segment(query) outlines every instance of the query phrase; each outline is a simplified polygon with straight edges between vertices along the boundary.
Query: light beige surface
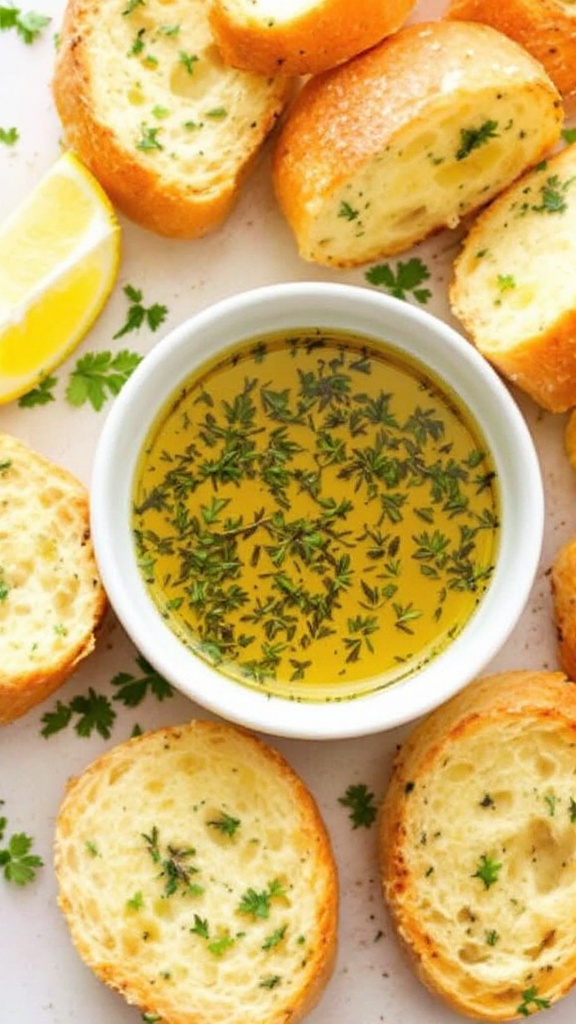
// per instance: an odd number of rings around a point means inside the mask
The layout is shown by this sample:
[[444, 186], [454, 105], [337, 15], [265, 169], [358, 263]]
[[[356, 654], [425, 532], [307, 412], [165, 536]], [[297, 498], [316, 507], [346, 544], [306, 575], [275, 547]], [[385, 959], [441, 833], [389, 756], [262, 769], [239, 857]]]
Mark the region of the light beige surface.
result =
[[281, 1024], [298, 1021], [314, 1007], [333, 969], [337, 940], [338, 878], [328, 835], [309, 790], [274, 749], [251, 735], [223, 724], [200, 721], [156, 731], [113, 748], [69, 785], [57, 819], [55, 853], [60, 903], [79, 953], [100, 978], [151, 1017], [158, 1015], [168, 1024]]
[[[116, 675], [144, 676], [131, 641], [108, 615], [98, 647], [56, 695], [0, 732], [0, 814], [8, 818], [8, 833], [27, 831], [45, 862], [34, 883], [20, 891], [0, 878], [0, 900], [5, 941], [0, 959], [1, 1017], [24, 1024], [76, 1024], [81, 1006], [82, 1024], [141, 1024], [139, 1012], [97, 979], [77, 954], [57, 906], [52, 851], [55, 818], [68, 777], [81, 774], [89, 762], [129, 737], [135, 728], [153, 729], [207, 715], [179, 694], [160, 702], [150, 693], [134, 708], [117, 699]], [[462, 1024], [462, 1015], [453, 1012], [419, 983], [400, 946], [379, 892], [375, 828], [352, 828], [347, 808], [338, 803], [349, 785], [364, 783], [379, 801], [396, 751], [407, 731], [401, 728], [385, 734], [335, 743], [278, 740], [278, 749], [290, 759], [315, 796], [330, 833], [341, 879], [339, 950], [335, 971], [318, 1006], [307, 1016], [306, 1024], [385, 1024]], [[272, 195], [269, 170], [270, 147], [265, 148], [261, 161], [243, 187], [236, 208], [221, 229], [196, 242], [159, 238], [122, 217], [123, 256], [118, 283], [106, 308], [77, 354], [129, 349], [145, 355], [164, 334], [213, 301], [250, 287], [291, 280], [329, 280], [369, 287], [364, 268], [334, 270], [302, 261]], [[0, 145], [0, 218], [27, 193], [59, 152], [62, 131], [50, 92], [55, 40], [62, 0], [35, 0], [33, 7], [54, 18], [47, 32], [29, 48], [14, 32], [0, 32], [3, 81], [11, 82], [10, 99], [0, 124], [17, 126], [21, 137], [15, 146]], [[490, 662], [493, 672], [520, 667], [559, 668], [550, 590], [550, 567], [554, 553], [575, 529], [576, 477], [564, 450], [565, 416], [547, 413], [518, 389], [511, 387], [535, 440], [541, 462], [546, 493], [546, 532], [537, 576], [526, 610], [504, 649]], [[97, 413], [88, 405], [73, 408], [64, 396], [75, 355], [58, 371], [53, 402], [26, 410], [13, 403], [0, 409], [0, 428], [26, 441], [89, 484], [95, 447], [113, 398]], [[444, 231], [401, 256], [403, 263], [418, 257], [430, 275], [421, 285], [432, 293], [422, 308], [454, 324], [447, 302], [447, 286], [461, 233]], [[109, 702], [116, 715], [107, 738], [95, 731], [83, 737], [76, 731], [79, 715], [49, 739], [40, 734], [45, 716], [91, 690]], [[141, 290], [143, 304], [165, 303], [167, 318], [155, 334], [145, 324], [122, 338], [112, 338], [125, 321], [129, 304], [123, 289], [128, 283]], [[538, 1019], [547, 1024], [574, 1024], [575, 991]], [[420, 0], [414, 15], [421, 20], [440, 15], [443, 0]], [[574, 108], [570, 109], [567, 124], [576, 124]], [[383, 261], [396, 273], [398, 260]], [[423, 352], [430, 340], [423, 334]]]
[[414, 728], [398, 754], [380, 814], [379, 851], [383, 890], [401, 937], [422, 980], [458, 1013], [484, 1020], [510, 1020], [534, 1013], [535, 1005], [525, 994], [530, 991], [548, 1007], [565, 995], [576, 981], [576, 950], [573, 939], [573, 924], [576, 913], [576, 830], [574, 819], [576, 784], [576, 686], [560, 673], [520, 671], [490, 676], [474, 683]]

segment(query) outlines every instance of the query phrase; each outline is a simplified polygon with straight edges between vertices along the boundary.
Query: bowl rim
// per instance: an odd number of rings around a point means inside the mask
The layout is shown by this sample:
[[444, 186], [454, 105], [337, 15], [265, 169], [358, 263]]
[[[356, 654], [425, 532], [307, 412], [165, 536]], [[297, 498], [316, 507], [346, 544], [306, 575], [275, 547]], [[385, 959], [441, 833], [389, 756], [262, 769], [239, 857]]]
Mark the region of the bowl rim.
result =
[[[127, 381], [108, 414], [96, 446], [90, 485], [91, 531], [97, 563], [111, 605], [125, 631], [140, 652], [168, 682], [202, 708], [236, 724], [278, 736], [307, 739], [340, 739], [366, 735], [400, 726], [436, 708], [478, 675], [505, 644], [528, 600], [540, 558], [544, 528], [544, 493], [538, 458], [528, 427], [507, 386], [479, 352], [455, 329], [426, 310], [362, 286], [327, 282], [296, 282], [261, 286], [214, 302], [179, 325], [156, 343]], [[130, 499], [133, 476], [143, 441], [161, 410], [195, 368], [242, 341], [283, 328], [303, 329], [317, 326], [346, 328], [409, 352], [452, 388], [477, 421], [495, 458], [500, 487], [502, 519], [496, 572], [476, 611], [453, 643], [412, 676], [371, 694], [317, 703], [272, 695], [224, 676], [193, 653], [169, 630], [148, 593], [136, 564], [130, 522]], [[471, 631], [481, 628], [481, 642], [474, 642]], [[433, 342], [422, 352], [422, 335]]]

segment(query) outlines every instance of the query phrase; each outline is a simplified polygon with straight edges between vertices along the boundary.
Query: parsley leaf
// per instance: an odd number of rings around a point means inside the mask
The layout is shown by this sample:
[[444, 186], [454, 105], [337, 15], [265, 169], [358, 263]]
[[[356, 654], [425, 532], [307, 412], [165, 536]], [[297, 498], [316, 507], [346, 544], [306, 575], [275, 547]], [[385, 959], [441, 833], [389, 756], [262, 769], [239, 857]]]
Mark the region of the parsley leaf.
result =
[[557, 175], [552, 175], [547, 178], [545, 184], [540, 188], [541, 198], [541, 204], [532, 206], [533, 212], [556, 213], [563, 213], [567, 208], [567, 203], [565, 197], [567, 191], [574, 181], [573, 177], [562, 182]]
[[242, 896], [239, 904], [237, 908], [238, 912], [252, 917], [255, 919], [265, 919], [269, 917], [271, 899], [275, 897], [280, 897], [285, 895], [285, 891], [279, 880], [275, 878], [265, 890], [258, 891], [253, 888], [249, 888]]
[[350, 809], [349, 817], [352, 823], [354, 829], [362, 826], [368, 829], [374, 822], [377, 815], [377, 808], [374, 802], [375, 797], [365, 784], [351, 784], [347, 789], [344, 796], [339, 798], [338, 801], [341, 805]]
[[536, 1011], [550, 1007], [550, 1000], [542, 997], [538, 997], [536, 986], [532, 986], [522, 992], [522, 1002], [515, 1010], [524, 1016], [528, 1016], [532, 1012], [530, 1006]]
[[40, 734], [46, 738], [67, 727], [74, 715], [78, 716], [74, 726], [76, 733], [82, 737], [89, 737], [95, 730], [105, 739], [110, 738], [112, 726], [116, 718], [116, 713], [107, 697], [99, 694], [91, 686], [86, 695], [77, 695], [66, 705], [58, 700], [54, 711], [45, 713], [41, 720], [44, 724]]
[[57, 376], [47, 375], [41, 379], [39, 383], [35, 388], [23, 395], [18, 400], [18, 406], [22, 408], [28, 408], [45, 405], [56, 400], [52, 390], [57, 382]]
[[481, 854], [479, 865], [471, 877], [477, 877], [482, 880], [486, 889], [490, 888], [498, 879], [499, 873], [502, 867], [501, 863], [497, 862], [485, 854]]
[[398, 299], [406, 299], [410, 292], [420, 304], [425, 304], [432, 294], [428, 288], [418, 288], [422, 283], [430, 278], [430, 273], [425, 263], [420, 258], [414, 257], [405, 262], [398, 260], [395, 270], [387, 263], [377, 265], [366, 271], [365, 276], [369, 283], [383, 288]]
[[576, 141], [576, 127], [572, 127], [563, 129], [561, 133], [562, 137], [566, 144], [570, 145]]
[[10, 146], [14, 145], [18, 141], [19, 137], [19, 133], [17, 127], [11, 127], [6, 129], [0, 127], [0, 142]]
[[149, 690], [160, 702], [174, 695], [173, 687], [158, 673], [154, 669], [142, 655], [138, 655], [136, 661], [143, 674], [139, 677], [127, 672], [121, 672], [114, 676], [111, 682], [117, 689], [113, 699], [119, 701], [128, 707], [136, 707], [144, 700]]
[[31, 44], [35, 39], [50, 22], [52, 18], [32, 11], [25, 13], [9, 4], [9, 6], [0, 6], [0, 30], [5, 30], [13, 28], [17, 31], [26, 44]]
[[[23, 886], [34, 880], [36, 869], [43, 866], [43, 861], [40, 856], [30, 853], [33, 842], [32, 838], [24, 833], [15, 833], [9, 839], [6, 847], [0, 849], [0, 866], [3, 870], [4, 878], [8, 881]], [[0, 817], [0, 842], [4, 841], [4, 835], [8, 820], [4, 817]]]
[[89, 402], [96, 411], [100, 411], [108, 397], [117, 395], [136, 367], [143, 359], [138, 353], [123, 350], [115, 354], [108, 351], [89, 353], [80, 358], [71, 374], [66, 392], [66, 397], [70, 404], [78, 407]]
[[132, 331], [137, 330], [145, 322], [154, 333], [164, 321], [168, 311], [166, 306], [156, 303], [146, 308], [142, 303], [143, 296], [142, 291], [128, 284], [123, 291], [131, 303], [128, 310], [126, 322], [112, 338], [117, 339]]
[[479, 128], [469, 129], [461, 129], [460, 134], [460, 147], [456, 153], [456, 159], [459, 161], [468, 157], [473, 150], [488, 142], [489, 139], [498, 137], [498, 122], [491, 120], [486, 120]]

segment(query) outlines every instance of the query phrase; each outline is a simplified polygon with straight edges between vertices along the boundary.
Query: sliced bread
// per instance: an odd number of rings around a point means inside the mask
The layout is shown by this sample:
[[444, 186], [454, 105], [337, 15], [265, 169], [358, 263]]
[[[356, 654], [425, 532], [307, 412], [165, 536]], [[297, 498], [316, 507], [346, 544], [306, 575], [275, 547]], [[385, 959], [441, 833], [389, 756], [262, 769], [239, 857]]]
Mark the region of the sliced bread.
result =
[[383, 892], [399, 934], [422, 981], [458, 1013], [488, 1021], [522, 1018], [551, 1005], [567, 993], [576, 980], [576, 945], [573, 938], [576, 915], [576, 685], [557, 672], [518, 670], [479, 679], [417, 725], [399, 751], [381, 809], [379, 824], [379, 849]]
[[550, 578], [553, 598], [553, 609], [557, 632], [559, 659], [562, 668], [571, 679], [576, 681], [576, 536], [566, 541], [557, 551], [552, 563]]
[[564, 96], [576, 92], [576, 9], [573, 0], [504, 0], [451, 0], [445, 16], [470, 21], [478, 21], [496, 28], [521, 44], [537, 59], [543, 64], [552, 80]]
[[337, 913], [337, 873], [327, 833], [311, 793], [285, 760], [271, 747], [249, 733], [221, 722], [198, 721], [145, 734], [111, 749], [69, 784], [56, 821], [55, 857], [60, 903], [78, 952], [97, 976], [151, 1018], [170, 1024], [284, 1024], [299, 1021], [318, 1000], [332, 970], [336, 947]]
[[350, 266], [402, 251], [443, 227], [455, 227], [463, 216], [479, 208], [539, 159], [558, 141], [562, 122], [561, 98], [540, 64], [515, 42], [488, 26], [454, 21], [440, 21], [405, 27], [379, 45], [343, 65], [307, 81], [286, 118], [275, 147], [273, 173], [277, 197], [304, 259], [331, 266]]
[[562, 412], [576, 405], [576, 275], [576, 144], [566, 148], [541, 164], [509, 188], [478, 216], [465, 240], [455, 265], [450, 291], [451, 308], [479, 350], [511, 382], [526, 392], [542, 407], [553, 412]]
[[208, 23], [208, 0], [69, 0], [62, 24], [53, 80], [53, 91], [67, 144], [76, 152], [100, 182], [117, 208], [134, 221], [161, 235], [184, 238], [196, 238], [220, 226], [236, 203], [242, 182], [285, 105], [292, 87], [289, 78], [264, 76], [224, 67]]
[[16, 438], [0, 433], [0, 502], [1, 508], [0, 545], [0, 725], [11, 722], [28, 711], [55, 691], [95, 647], [95, 633], [106, 610], [106, 599], [95, 561], [89, 527], [88, 495], [85, 486], [69, 472], [44, 457]]
[[416, 0], [357, 0], [352, 4], [347, 0], [300, 0], [289, 3], [284, 0], [213, 0], [210, 15], [213, 31], [225, 61], [237, 67], [268, 74], [282, 73], [291, 75], [314, 74], [339, 64], [380, 41], [397, 30], [416, 6]]

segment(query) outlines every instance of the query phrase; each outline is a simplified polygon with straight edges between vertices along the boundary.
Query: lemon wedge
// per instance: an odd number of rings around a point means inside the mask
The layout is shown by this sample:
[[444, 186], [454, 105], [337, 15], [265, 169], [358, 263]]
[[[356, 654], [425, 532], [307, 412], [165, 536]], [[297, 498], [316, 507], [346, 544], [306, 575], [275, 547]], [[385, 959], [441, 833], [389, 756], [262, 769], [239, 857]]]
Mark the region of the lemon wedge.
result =
[[36, 386], [42, 378], [63, 361], [83, 338], [101, 311], [116, 280], [120, 257], [120, 227], [109, 199], [97, 181], [72, 153], [66, 152], [56, 160], [31, 193], [0, 227], [0, 403], [6, 403]]

